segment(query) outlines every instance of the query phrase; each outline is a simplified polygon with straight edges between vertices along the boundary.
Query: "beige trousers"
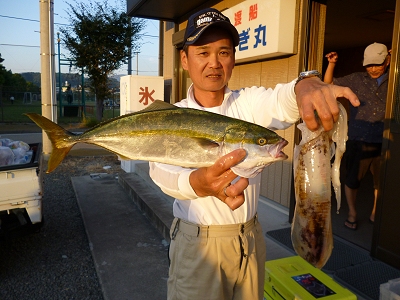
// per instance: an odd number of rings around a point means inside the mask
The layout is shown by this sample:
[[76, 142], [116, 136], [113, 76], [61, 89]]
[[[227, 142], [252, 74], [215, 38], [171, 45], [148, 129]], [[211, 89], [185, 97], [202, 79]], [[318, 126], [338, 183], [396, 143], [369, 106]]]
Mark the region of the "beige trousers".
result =
[[255, 216], [251, 221], [244, 224], [226, 225], [201, 226], [179, 219], [175, 219], [170, 229], [171, 241], [169, 256], [171, 261], [168, 283], [168, 300], [228, 300], [262, 300], [265, 271], [266, 247], [261, 227]]

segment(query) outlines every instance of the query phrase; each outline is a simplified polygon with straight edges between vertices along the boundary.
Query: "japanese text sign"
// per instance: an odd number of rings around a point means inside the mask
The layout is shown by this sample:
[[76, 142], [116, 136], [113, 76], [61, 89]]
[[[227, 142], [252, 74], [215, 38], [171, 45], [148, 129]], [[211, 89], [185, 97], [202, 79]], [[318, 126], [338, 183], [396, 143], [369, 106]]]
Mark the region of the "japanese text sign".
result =
[[120, 114], [123, 115], [128, 113], [135, 112], [141, 110], [145, 108], [151, 104], [156, 100], [164, 100], [164, 81], [163, 77], [157, 76], [142, 76], [128, 75], [121, 77], [120, 82]]
[[295, 44], [294, 31], [295, 33], [295, 22], [296, 0], [248, 0], [223, 11], [223, 14], [227, 16], [238, 31], [239, 35], [239, 44], [236, 49], [236, 62], [245, 62], [257, 60], [264, 58], [275, 57], [292, 54], [294, 54]]

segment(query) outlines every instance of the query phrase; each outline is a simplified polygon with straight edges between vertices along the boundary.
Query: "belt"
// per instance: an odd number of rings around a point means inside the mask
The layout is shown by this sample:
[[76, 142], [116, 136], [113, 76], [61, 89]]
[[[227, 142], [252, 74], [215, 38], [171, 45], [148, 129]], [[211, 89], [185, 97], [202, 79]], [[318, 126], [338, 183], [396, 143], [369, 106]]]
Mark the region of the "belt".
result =
[[223, 237], [236, 236], [246, 234], [252, 230], [257, 222], [257, 213], [253, 218], [245, 223], [224, 225], [201, 225], [197, 224], [181, 219], [175, 218], [173, 223], [172, 228], [174, 228], [172, 235], [172, 239], [175, 237], [178, 230], [188, 235], [196, 237], [212, 238], [217, 237]]

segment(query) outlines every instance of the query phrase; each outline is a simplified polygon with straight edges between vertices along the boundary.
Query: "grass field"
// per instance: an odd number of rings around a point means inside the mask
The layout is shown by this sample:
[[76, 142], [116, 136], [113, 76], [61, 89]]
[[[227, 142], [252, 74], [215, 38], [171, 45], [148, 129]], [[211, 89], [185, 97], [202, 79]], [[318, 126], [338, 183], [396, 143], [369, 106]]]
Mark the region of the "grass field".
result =
[[[10, 102], [0, 104], [0, 122], [7, 123], [33, 123], [24, 113], [36, 113], [41, 114], [42, 105], [40, 101], [33, 101], [30, 103], [25, 103], [21, 100], [16, 99], [12, 105]], [[87, 123], [92, 126], [96, 124], [95, 111], [95, 102], [91, 102], [85, 106], [86, 115], [81, 108], [80, 111], [74, 114], [67, 114], [65, 109], [66, 105], [63, 108], [63, 113], [69, 116], [60, 115], [59, 108], [57, 112], [58, 116], [57, 119], [59, 124], [82, 123]], [[105, 108], [103, 114], [103, 120], [107, 120], [111, 118], [119, 116], [120, 112], [119, 107], [113, 108]], [[77, 109], [74, 111], [78, 111]]]

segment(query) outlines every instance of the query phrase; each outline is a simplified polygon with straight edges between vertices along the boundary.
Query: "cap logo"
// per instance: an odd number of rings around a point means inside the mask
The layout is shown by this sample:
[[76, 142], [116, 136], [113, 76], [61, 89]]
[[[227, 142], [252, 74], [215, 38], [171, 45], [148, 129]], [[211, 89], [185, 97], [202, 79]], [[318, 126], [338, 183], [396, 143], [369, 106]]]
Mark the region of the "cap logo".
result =
[[194, 20], [195, 27], [198, 28], [209, 24], [216, 21], [226, 21], [226, 19], [222, 14], [215, 12], [208, 12], [197, 16]]
[[198, 19], [196, 22], [197, 27], [200, 27], [202, 23], [206, 22], [208, 23], [212, 22], [213, 18], [209, 17], [204, 17], [206, 18]]
[[231, 23], [228, 17], [225, 16], [221, 13], [215, 9], [209, 8], [210, 9], [205, 9], [189, 17], [187, 27], [186, 27], [184, 39], [186, 40], [186, 44], [196, 41], [199, 37], [209, 26], [219, 22], [219, 26], [223, 27], [227, 30], [232, 34], [235, 45], [235, 47], [238, 43], [238, 34], [236, 29]]

